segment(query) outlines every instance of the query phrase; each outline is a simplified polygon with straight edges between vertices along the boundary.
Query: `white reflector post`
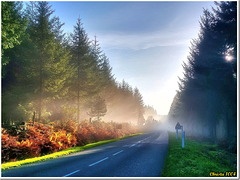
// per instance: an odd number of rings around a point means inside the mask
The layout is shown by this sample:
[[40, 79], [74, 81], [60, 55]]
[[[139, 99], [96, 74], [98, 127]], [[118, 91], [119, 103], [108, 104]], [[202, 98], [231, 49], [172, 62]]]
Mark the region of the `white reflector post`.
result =
[[182, 131], [182, 148], [184, 148], [184, 145], [185, 141], [184, 143], [185, 139], [185, 131]]

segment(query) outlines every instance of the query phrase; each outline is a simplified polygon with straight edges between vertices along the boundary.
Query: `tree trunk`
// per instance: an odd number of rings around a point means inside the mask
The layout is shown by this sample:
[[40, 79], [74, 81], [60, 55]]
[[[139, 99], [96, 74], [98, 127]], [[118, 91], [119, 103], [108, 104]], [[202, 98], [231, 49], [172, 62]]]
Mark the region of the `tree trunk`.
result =
[[77, 120], [79, 123], [80, 125], [80, 120], [79, 116], [80, 112], [79, 114], [80, 108], [80, 86], [79, 88], [80, 84], [79, 82], [80, 80], [80, 74], [79, 76], [80, 71], [80, 67], [78, 67], [78, 84], [77, 82], [78, 86], [78, 90], [77, 101]]
[[77, 82], [78, 80], [77, 85], [77, 89], [78, 93], [77, 98], [77, 120], [80, 125], [80, 62], [79, 53], [78, 55], [78, 77]]
[[42, 111], [41, 113], [42, 107], [42, 102], [43, 88], [43, 66], [42, 62], [43, 64], [42, 59], [41, 57], [40, 62], [40, 70], [39, 74], [40, 72], [39, 77], [40, 75], [39, 79], [40, 78], [39, 90], [40, 98], [39, 96], [39, 101], [38, 112], [39, 110], [38, 115], [38, 120], [40, 123], [41, 119], [41, 115]]
[[98, 122], [100, 119], [100, 115], [98, 111], [97, 116]]
[[33, 124], [31, 125], [34, 125], [35, 117], [35, 112], [36, 114], [35, 110], [33, 113], [33, 117], [32, 118]]

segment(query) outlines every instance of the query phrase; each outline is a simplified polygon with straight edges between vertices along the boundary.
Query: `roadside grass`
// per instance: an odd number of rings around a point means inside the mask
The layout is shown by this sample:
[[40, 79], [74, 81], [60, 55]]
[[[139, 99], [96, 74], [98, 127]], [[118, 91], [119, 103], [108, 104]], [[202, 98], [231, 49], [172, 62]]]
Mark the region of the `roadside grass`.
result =
[[67, 155], [85, 150], [99, 146], [110, 143], [125, 139], [130, 137], [142, 134], [144, 133], [137, 133], [135, 134], [134, 134], [120, 138], [113, 139], [101, 141], [93, 143], [88, 144], [84, 146], [73, 147], [71, 148], [60, 151], [50, 154], [39, 157], [31, 158], [23, 160], [1, 164], [1, 170], [3, 171], [11, 168], [18, 167], [23, 165], [30, 164], [38, 162], [40, 162], [48, 160], [53, 159]]
[[235, 176], [237, 170], [235, 166], [228, 160], [231, 159], [236, 159], [237, 155], [232, 154], [220, 148], [215, 144], [210, 144], [206, 142], [201, 143], [193, 140], [189, 140], [186, 136], [185, 141], [185, 148], [182, 148], [181, 134], [177, 140], [175, 133], [169, 133], [168, 153], [165, 159], [164, 167], [161, 176], [164, 177], [209, 177], [211, 172], [220, 173], [231, 172], [235, 172]]

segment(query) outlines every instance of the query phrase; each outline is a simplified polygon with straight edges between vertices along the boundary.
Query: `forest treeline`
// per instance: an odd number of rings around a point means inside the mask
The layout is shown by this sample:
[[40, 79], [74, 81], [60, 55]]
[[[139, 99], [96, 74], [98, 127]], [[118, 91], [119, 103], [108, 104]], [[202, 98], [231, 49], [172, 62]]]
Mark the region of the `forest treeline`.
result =
[[179, 122], [183, 125], [187, 135], [204, 138], [209, 138], [215, 142], [222, 143], [235, 152], [237, 151], [237, 67], [237, 2], [231, 1], [227, 2], [215, 2], [215, 7], [210, 10], [204, 9], [200, 22], [200, 30], [198, 38], [192, 40], [189, 55], [186, 62], [183, 63], [184, 77], [179, 79], [179, 89], [172, 103], [169, 113], [169, 121], [173, 123]]
[[137, 88], [133, 88], [124, 80], [120, 83], [115, 80], [108, 58], [102, 50], [96, 38], [90, 40], [79, 17], [70, 36], [65, 35], [62, 29], [64, 24], [60, 21], [59, 17], [54, 16], [54, 11], [48, 2], [32, 2], [26, 3], [26, 8], [22, 8], [22, 2], [1, 2], [2, 22], [1, 26], [2, 34], [2, 44], [1, 48], [2, 52], [2, 126], [5, 127], [10, 124], [29, 121], [48, 123], [54, 121], [63, 121], [72, 120], [79, 122], [86, 120], [92, 121], [101, 119], [105, 114], [104, 120], [108, 121], [129, 122], [141, 125], [144, 123], [144, 104], [142, 96]]

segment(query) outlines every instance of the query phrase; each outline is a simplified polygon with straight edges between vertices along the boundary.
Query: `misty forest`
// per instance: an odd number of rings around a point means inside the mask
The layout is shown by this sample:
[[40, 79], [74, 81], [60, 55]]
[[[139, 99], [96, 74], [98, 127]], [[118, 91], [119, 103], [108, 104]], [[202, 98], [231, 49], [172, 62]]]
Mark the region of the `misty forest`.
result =
[[[22, 153], [14, 152], [9, 152], [9, 150], [14, 151], [19, 149], [17, 143], [22, 149], [27, 148], [22, 154], [26, 154], [30, 152], [31, 155], [35, 156], [77, 145], [80, 145], [95, 141], [128, 135], [136, 132], [137, 125], [141, 126], [145, 123], [145, 119], [149, 119], [147, 124], [152, 124], [154, 121], [152, 117], [157, 115], [154, 109], [149, 106], [145, 106], [141, 94], [137, 88], [133, 88], [126, 81], [117, 82], [112, 74], [109, 60], [102, 50], [96, 38], [90, 40], [81, 22], [81, 19], [77, 19], [76, 24], [70, 36], [66, 36], [61, 28], [63, 25], [59, 18], [54, 16], [54, 11], [51, 7], [48, 2], [30, 2], [24, 10], [21, 2], [2, 2], [2, 102], [2, 128], [2, 140], [6, 136], [2, 160], [17, 159]], [[38, 136], [45, 141], [45, 145], [41, 148], [35, 140]], [[13, 135], [12, 142], [8, 140], [9, 136]], [[54, 141], [49, 139], [52, 137], [60, 139]], [[61, 138], [58, 133], [61, 128]], [[146, 108], [146, 114], [143, 113]], [[18, 138], [14, 139], [18, 134]]]
[[200, 30], [198, 38], [193, 40], [190, 49], [187, 61], [182, 65], [184, 70], [184, 77], [179, 80], [179, 89], [176, 94], [172, 103], [169, 114], [169, 121], [174, 123], [179, 122], [183, 124], [186, 130], [190, 134], [193, 136], [210, 139], [214, 142], [222, 143], [234, 152], [237, 152], [237, 2], [221, 2], [220, 3], [216, 3], [217, 7], [211, 11], [207, 10], [204, 10], [200, 23]]
[[124, 80], [118, 82], [115, 78], [110, 65], [111, 61], [103, 51], [96, 35], [92, 40], [85, 30], [80, 18], [76, 19], [76, 23], [69, 35], [65, 34], [62, 28], [64, 24], [60, 19], [54, 15], [54, 10], [48, 2], [27, 2], [23, 9], [23, 2], [1, 2], [2, 23], [1, 30], [2, 44], [1, 48], [2, 82], [2, 117], [1, 121], [2, 129], [2, 162], [19, 160], [29, 157], [36, 157], [72, 147], [85, 145], [93, 142], [121, 137], [145, 131], [148, 127], [161, 126], [166, 122], [172, 131], [178, 121], [181, 124], [189, 137], [207, 140], [212, 143], [221, 144], [231, 152], [237, 153], [237, 2], [215, 2], [215, 7], [209, 10], [204, 8], [200, 21], [200, 30], [197, 38], [191, 41], [188, 58], [182, 63], [184, 77], [178, 79], [179, 86], [170, 108], [168, 116], [164, 122], [159, 120], [159, 116], [153, 106], [145, 105], [141, 93], [137, 87], [133, 87]]

